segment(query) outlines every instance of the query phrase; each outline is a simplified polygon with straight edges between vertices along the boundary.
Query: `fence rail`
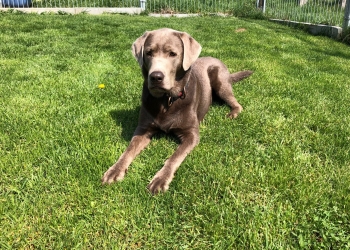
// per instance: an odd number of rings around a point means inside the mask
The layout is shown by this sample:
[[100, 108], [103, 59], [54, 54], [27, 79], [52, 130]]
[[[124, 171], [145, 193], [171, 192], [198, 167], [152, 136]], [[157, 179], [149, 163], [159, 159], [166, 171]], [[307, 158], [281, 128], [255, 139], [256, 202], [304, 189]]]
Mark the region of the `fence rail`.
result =
[[350, 27], [350, 0], [0, 0], [0, 7], [10, 7], [53, 8], [129, 8], [140, 7], [150, 13], [165, 13], [169, 14], [182, 13], [220, 13], [231, 14], [241, 16], [250, 16], [254, 15], [254, 10], [257, 11], [256, 6], [262, 10], [268, 17], [294, 21], [337, 26], [346, 29]]
[[342, 27], [345, 16], [345, 12], [346, 0], [266, 0], [265, 12], [268, 16], [285, 20], [291, 20], [300, 22], [304, 22], [318, 24], [322, 24]]
[[[111, 7], [115, 8], [136, 7], [145, 7], [148, 11], [157, 13], [164, 12], [198, 13], [203, 12], [229, 12], [237, 6], [249, 2], [249, 0], [174, 0], [0, 0], [0, 4], [2, 2], [3, 7], [28, 7], [30, 6], [36, 8], [58, 8], [81, 7]], [[250, 0], [251, 5], [255, 3]]]

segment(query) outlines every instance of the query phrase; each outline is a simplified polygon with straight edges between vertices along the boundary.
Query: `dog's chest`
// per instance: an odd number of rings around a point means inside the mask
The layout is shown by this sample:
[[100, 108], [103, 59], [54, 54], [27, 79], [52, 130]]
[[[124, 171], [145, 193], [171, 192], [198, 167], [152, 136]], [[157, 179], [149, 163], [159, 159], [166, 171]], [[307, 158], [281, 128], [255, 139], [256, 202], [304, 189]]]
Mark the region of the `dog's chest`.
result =
[[180, 130], [186, 128], [188, 123], [191, 123], [191, 119], [188, 114], [189, 114], [185, 105], [181, 105], [183, 100], [178, 99], [170, 106], [166, 103], [161, 102], [156, 105], [152, 105], [146, 108], [149, 113], [152, 117], [152, 126], [167, 133], [176, 130]]

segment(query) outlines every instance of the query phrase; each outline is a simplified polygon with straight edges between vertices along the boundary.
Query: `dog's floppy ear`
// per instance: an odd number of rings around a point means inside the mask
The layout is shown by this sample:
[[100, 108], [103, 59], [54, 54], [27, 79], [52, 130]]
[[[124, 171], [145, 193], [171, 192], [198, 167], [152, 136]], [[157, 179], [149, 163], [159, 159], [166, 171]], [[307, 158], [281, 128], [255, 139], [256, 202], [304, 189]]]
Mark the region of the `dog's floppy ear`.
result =
[[142, 68], [143, 64], [143, 53], [144, 43], [149, 34], [149, 32], [145, 32], [142, 36], [137, 39], [136, 40], [132, 45], [132, 53], [135, 58], [138, 62], [141, 68]]
[[181, 32], [180, 35], [180, 37], [182, 41], [184, 50], [183, 59], [183, 68], [186, 72], [189, 69], [194, 62], [199, 56], [202, 48], [200, 44], [186, 32]]

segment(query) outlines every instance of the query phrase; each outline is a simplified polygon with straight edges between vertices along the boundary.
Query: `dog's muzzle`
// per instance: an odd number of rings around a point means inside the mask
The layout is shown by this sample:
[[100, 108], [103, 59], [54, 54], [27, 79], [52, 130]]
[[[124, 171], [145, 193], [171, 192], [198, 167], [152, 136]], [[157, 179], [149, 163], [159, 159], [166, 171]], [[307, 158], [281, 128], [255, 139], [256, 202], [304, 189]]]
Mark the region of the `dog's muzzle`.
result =
[[157, 86], [157, 85], [161, 85], [163, 82], [164, 78], [164, 74], [162, 72], [158, 71], [155, 71], [153, 72], [149, 75], [149, 79], [152, 85]]

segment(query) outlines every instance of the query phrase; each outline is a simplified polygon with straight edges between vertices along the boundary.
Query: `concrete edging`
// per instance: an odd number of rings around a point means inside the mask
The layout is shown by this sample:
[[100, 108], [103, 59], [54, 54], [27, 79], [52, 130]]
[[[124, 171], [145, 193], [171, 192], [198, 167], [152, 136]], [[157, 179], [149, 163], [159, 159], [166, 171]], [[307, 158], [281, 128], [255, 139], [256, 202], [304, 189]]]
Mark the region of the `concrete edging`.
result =
[[[131, 15], [136, 14], [140, 14], [144, 10], [141, 8], [100, 8], [81, 7], [77, 8], [0, 8], [0, 11], [7, 11], [10, 9], [20, 11], [26, 13], [35, 13], [39, 14], [46, 13], [55, 13], [62, 12], [70, 14], [76, 14], [85, 13], [93, 15], [98, 15], [106, 13], [112, 14], [116, 13], [123, 14], [129, 14]], [[166, 17], [164, 18], [175, 17], [181, 18], [188, 17], [195, 17], [200, 15], [198, 14], [156, 14], [152, 13], [148, 16], [155, 17]]]
[[106, 13], [115, 14], [119, 13], [120, 14], [140, 14], [143, 10], [140, 8], [100, 8], [78, 7], [80, 8], [0, 8], [0, 11], [7, 11], [10, 9], [12, 9], [26, 13], [35, 13], [39, 14], [46, 13], [57, 13], [62, 12], [70, 14], [76, 14], [85, 13], [93, 15], [100, 15]]
[[270, 19], [270, 21], [287, 25], [294, 27], [299, 27], [307, 29], [308, 32], [314, 35], [325, 35], [331, 37], [335, 39], [341, 39], [342, 32], [342, 28], [335, 26], [308, 23], [292, 21], [277, 19]]
[[196, 17], [200, 15], [198, 14], [156, 14], [152, 13], [150, 14], [149, 15], [149, 16], [154, 17], [166, 17], [164, 18], [175, 17], [181, 18], [188, 17]]

